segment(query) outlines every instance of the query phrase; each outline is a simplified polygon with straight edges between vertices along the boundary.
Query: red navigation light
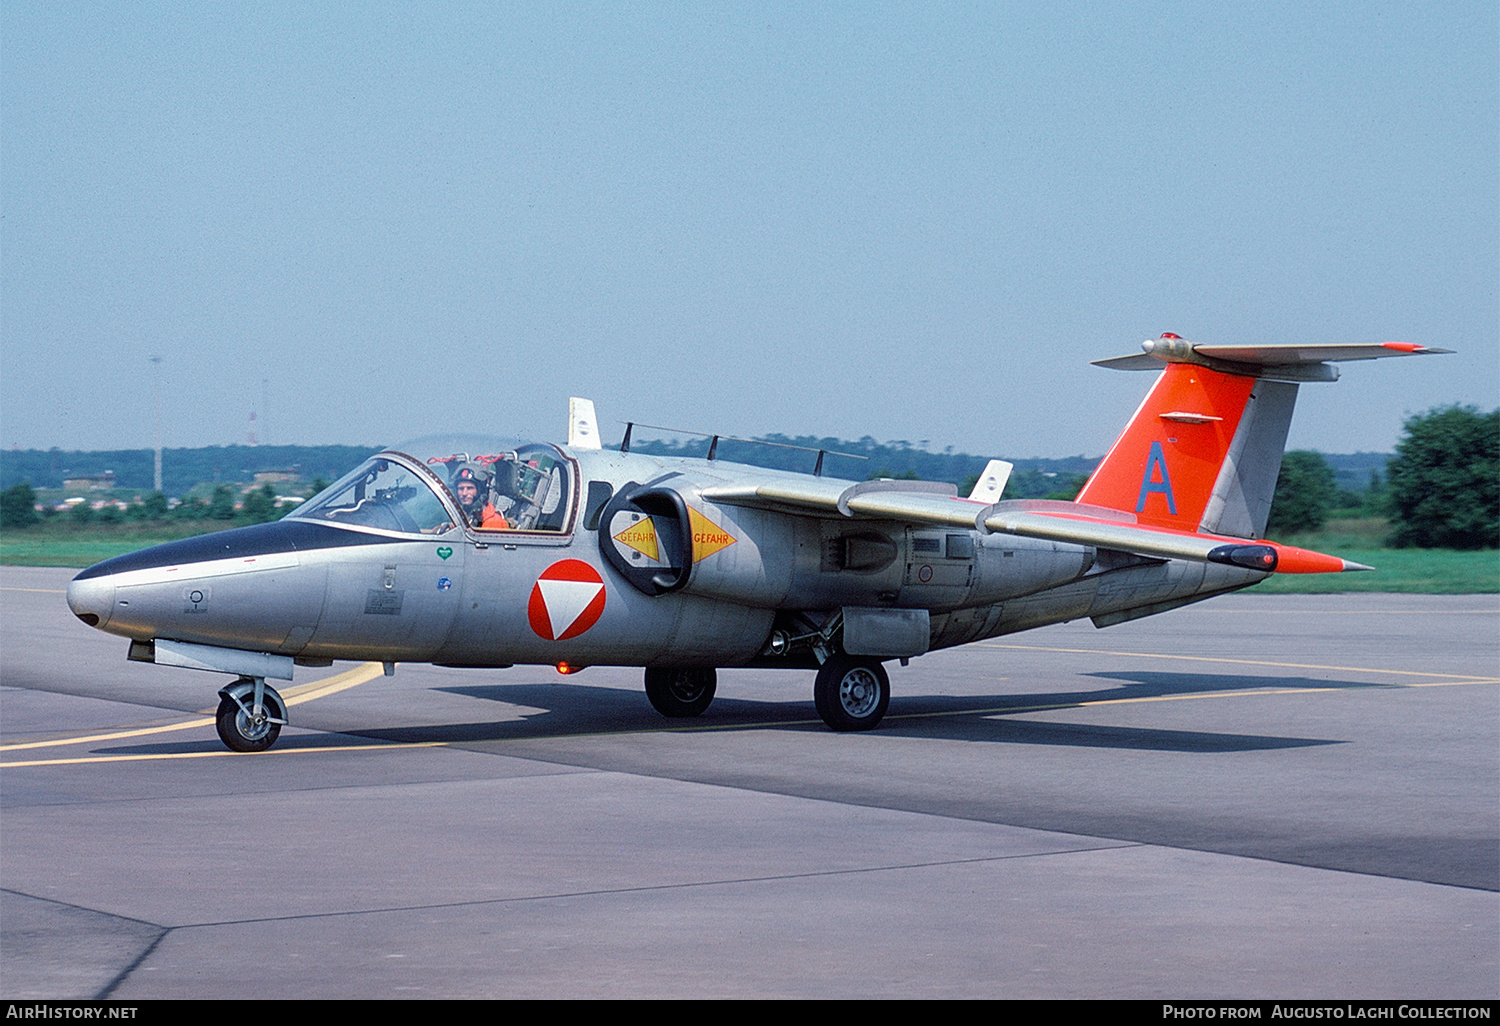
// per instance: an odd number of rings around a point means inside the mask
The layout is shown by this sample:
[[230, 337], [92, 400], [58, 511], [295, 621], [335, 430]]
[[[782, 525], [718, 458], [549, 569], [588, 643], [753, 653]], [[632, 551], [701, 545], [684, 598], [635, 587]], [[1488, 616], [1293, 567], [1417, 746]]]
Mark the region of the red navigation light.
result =
[[1276, 571], [1280, 564], [1280, 557], [1276, 548], [1265, 544], [1226, 544], [1215, 548], [1206, 555], [1210, 562], [1240, 567], [1268, 573]]
[[573, 665], [565, 661], [556, 664], [555, 668], [560, 674], [565, 675], [575, 674], [581, 671], [587, 667]]

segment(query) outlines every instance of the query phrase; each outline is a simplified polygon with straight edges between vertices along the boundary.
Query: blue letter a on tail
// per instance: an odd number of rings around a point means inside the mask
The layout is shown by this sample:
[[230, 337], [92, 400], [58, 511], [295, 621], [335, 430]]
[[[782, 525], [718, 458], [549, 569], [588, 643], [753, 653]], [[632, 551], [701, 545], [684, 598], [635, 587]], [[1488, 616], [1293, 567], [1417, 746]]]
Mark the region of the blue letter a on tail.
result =
[[[1175, 501], [1163, 452], [1160, 442], [1153, 439], [1146, 469], [1141, 482], [1136, 509], [1137, 514], [1144, 511], [1148, 494], [1155, 492], [1166, 494], [1169, 515], [1176, 515]], [[1160, 481], [1154, 481], [1152, 475], [1159, 467]]]

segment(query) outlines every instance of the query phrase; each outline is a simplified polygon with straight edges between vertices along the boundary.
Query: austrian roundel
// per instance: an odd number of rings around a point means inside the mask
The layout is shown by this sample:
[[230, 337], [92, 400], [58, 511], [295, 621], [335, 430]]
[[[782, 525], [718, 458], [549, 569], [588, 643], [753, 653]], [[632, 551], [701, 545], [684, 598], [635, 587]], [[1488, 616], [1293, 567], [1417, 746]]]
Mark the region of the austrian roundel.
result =
[[543, 639], [557, 641], [565, 640], [581, 635], [592, 627], [602, 615], [606, 601], [606, 589], [602, 578], [596, 569], [587, 563], [576, 559], [566, 559], [552, 564], [540, 575], [531, 592], [528, 607], [528, 618], [532, 630]]

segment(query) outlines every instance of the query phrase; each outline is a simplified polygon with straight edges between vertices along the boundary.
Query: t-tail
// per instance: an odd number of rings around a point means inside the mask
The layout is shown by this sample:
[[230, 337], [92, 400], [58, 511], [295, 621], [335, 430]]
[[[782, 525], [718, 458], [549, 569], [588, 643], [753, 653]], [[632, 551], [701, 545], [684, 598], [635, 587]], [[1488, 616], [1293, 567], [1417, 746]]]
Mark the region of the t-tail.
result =
[[[1124, 370], [1165, 369], [1162, 375], [1077, 498], [1077, 502], [1133, 513], [1142, 526], [1245, 539], [1263, 539], [1300, 382], [1338, 380], [1336, 362], [1452, 351], [1405, 343], [1228, 346], [1195, 344], [1166, 333], [1160, 339], [1143, 342], [1144, 354], [1097, 361], [1097, 365]], [[1306, 569], [1367, 569], [1356, 564], [1322, 566], [1310, 560]], [[1284, 557], [1282, 572], [1295, 569]]]

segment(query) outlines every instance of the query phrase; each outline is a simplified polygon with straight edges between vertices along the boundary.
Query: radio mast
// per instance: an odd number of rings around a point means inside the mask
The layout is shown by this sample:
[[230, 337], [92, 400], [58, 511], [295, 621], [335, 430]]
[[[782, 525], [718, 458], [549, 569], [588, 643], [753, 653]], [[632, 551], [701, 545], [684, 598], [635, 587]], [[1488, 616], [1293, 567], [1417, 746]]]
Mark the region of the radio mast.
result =
[[154, 387], [154, 425], [155, 429], [154, 448], [154, 490], [159, 493], [163, 493], [162, 452], [162, 416], [160, 366], [162, 358], [159, 354], [148, 358], [153, 365]]

